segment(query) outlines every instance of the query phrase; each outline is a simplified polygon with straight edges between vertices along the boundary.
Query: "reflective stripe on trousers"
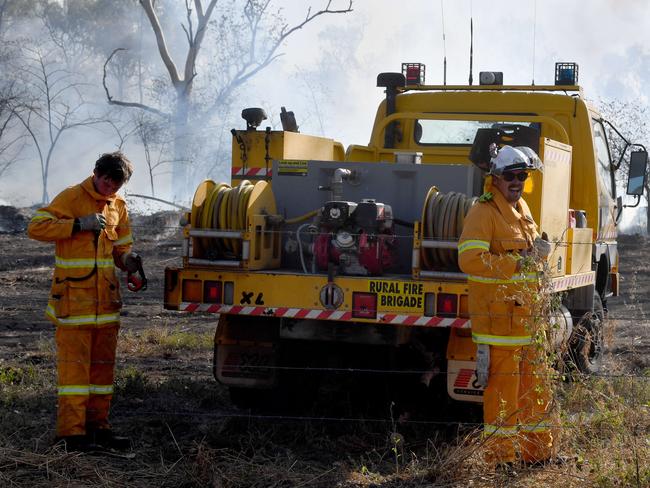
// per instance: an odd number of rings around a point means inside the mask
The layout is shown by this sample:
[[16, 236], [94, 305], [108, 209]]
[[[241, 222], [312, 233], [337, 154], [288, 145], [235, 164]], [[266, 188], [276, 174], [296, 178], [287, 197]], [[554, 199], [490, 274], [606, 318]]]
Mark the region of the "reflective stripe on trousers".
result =
[[113, 393], [113, 384], [109, 385], [60, 385], [58, 388], [58, 395], [97, 395], [99, 394], [104, 395]]
[[483, 435], [487, 437], [488, 436], [502, 436], [504, 437], [517, 435], [517, 428], [514, 426], [501, 426], [490, 424], [484, 424], [484, 430]]
[[503, 348], [490, 346], [490, 364], [488, 384], [484, 392], [484, 430], [486, 455], [487, 461], [495, 463], [514, 462], [516, 458], [516, 451], [520, 450], [522, 460], [527, 461], [545, 460], [552, 456], [555, 439], [549, 424], [551, 390], [550, 383], [550, 372], [542, 356], [544, 351], [538, 351], [535, 346], [515, 348]]
[[523, 346], [531, 344], [533, 338], [529, 335], [519, 336], [501, 336], [485, 334], [481, 334], [473, 332], [472, 334], [472, 338], [475, 343], [482, 344], [486, 344], [494, 346]]
[[57, 436], [85, 435], [87, 428], [109, 428], [108, 416], [113, 390], [115, 355], [119, 325], [115, 324], [104, 327], [83, 329], [68, 327], [57, 327], [56, 333], [57, 355], [58, 391]]

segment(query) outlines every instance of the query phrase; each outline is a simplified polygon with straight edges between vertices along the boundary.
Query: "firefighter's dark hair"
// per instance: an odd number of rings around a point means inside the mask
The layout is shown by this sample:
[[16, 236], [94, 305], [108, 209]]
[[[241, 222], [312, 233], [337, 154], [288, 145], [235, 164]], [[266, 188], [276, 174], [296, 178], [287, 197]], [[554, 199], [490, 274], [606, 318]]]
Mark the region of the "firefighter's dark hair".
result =
[[119, 151], [102, 154], [95, 164], [95, 171], [98, 176], [105, 176], [118, 183], [124, 184], [129, 180], [133, 172], [133, 165], [123, 153]]

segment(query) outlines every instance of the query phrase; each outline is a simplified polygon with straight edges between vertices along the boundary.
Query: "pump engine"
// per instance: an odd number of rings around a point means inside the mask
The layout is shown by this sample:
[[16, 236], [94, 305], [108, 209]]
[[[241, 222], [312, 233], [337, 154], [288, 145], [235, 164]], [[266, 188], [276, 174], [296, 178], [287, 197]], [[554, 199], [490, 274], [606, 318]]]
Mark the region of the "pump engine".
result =
[[338, 273], [349, 275], [380, 275], [394, 264], [397, 246], [393, 226], [392, 206], [377, 202], [373, 199], [364, 199], [359, 203], [343, 201], [329, 201], [321, 208], [318, 220], [318, 233], [313, 245], [313, 253], [317, 268], [327, 271], [330, 263], [338, 266]]

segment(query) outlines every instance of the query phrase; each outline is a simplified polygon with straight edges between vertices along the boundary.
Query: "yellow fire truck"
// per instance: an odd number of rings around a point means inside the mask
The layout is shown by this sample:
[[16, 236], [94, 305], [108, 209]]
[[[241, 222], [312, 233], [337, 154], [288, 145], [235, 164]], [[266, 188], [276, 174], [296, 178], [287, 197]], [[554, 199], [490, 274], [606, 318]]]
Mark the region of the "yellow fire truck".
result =
[[[556, 317], [556, 342], [568, 344], [568, 354], [579, 371], [592, 372], [599, 368], [603, 350], [604, 303], [619, 290], [616, 224], [623, 206], [615, 184], [616, 163], [611, 160], [604, 121], [594, 107], [587, 103], [577, 82], [577, 64], [557, 63], [554, 85], [504, 86], [501, 72], [481, 72], [479, 86], [425, 86], [423, 64], [404, 64], [401, 73], [381, 73], [376, 80], [387, 96], [378, 108], [369, 144], [345, 147], [333, 140], [300, 133], [292, 113], [281, 109], [282, 130], [258, 130], [266, 116], [261, 108], [244, 109], [245, 130], [232, 130], [232, 182], [203, 181], [196, 190], [184, 233], [183, 266], [165, 271], [165, 309], [215, 315], [214, 377], [229, 388], [233, 401], [241, 405], [261, 404], [291, 389], [306, 398], [315, 383], [299, 373], [324, 369], [371, 367], [389, 372], [412, 371], [411, 380], [456, 401], [481, 402], [483, 392], [474, 382], [475, 345], [471, 341], [467, 308], [467, 279], [457, 265], [457, 243], [467, 211], [482, 193], [488, 143], [531, 146], [541, 157], [544, 167], [529, 179], [523, 192], [535, 220], [554, 246], [547, 267], [552, 293], [560, 294], [562, 302]], [[647, 153], [632, 151], [628, 193], [639, 196], [644, 188]]]

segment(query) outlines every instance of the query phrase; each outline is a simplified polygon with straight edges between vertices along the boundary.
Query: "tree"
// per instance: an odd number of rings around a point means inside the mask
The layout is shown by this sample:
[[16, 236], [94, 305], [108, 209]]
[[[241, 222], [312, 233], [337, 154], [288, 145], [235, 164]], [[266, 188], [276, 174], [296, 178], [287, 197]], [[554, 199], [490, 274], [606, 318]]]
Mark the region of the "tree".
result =
[[[646, 149], [650, 148], [650, 113], [647, 107], [635, 102], [616, 100], [601, 102], [601, 108], [604, 118], [614, 126], [606, 125], [607, 135], [610, 147], [612, 160], [614, 165], [621, 164], [616, 173], [617, 182], [621, 187], [625, 188], [629, 171], [630, 151], [640, 149], [635, 144], [642, 144]], [[646, 178], [645, 187], [643, 198], [646, 203], [646, 233], [650, 234], [650, 178]]]
[[56, 56], [56, 48], [45, 51], [38, 47], [24, 47], [21, 64], [13, 67], [30, 91], [29, 102], [14, 110], [15, 115], [22, 125], [32, 141], [40, 163], [42, 187], [42, 203], [49, 203], [48, 182], [54, 153], [64, 134], [79, 128], [105, 123], [107, 119], [90, 114], [80, 90], [83, 84], [75, 74], [61, 67], [60, 59]]
[[[49, 199], [48, 189], [54, 179], [52, 169], [74, 169], [74, 160], [65, 157], [59, 167], [58, 156], [68, 155], [68, 147], [74, 152], [91, 147], [93, 143], [84, 127], [98, 127], [104, 123], [113, 128], [118, 139], [102, 134], [98, 144], [117, 145], [121, 148], [127, 139], [135, 133], [135, 125], [124, 112], [115, 108], [108, 115], [99, 79], [102, 63], [113, 49], [112, 42], [118, 34], [121, 44], [130, 49], [108, 71], [118, 79], [128, 80], [131, 84], [117, 87], [119, 94], [138, 88], [138, 73], [148, 76], [154, 63], [147, 58], [142, 59], [142, 52], [156, 46], [152, 39], [151, 45], [143, 45], [142, 26], [147, 26], [145, 15], [134, 0], [0, 0], [0, 100], [10, 100], [11, 104], [3, 103], [0, 124], [3, 130], [0, 139], [0, 173], [5, 173], [18, 161], [29, 162], [31, 172], [36, 173], [32, 163], [39, 163], [42, 188], [35, 184], [33, 190], [41, 192], [33, 198]], [[13, 91], [7, 97], [8, 88], [13, 82]], [[82, 132], [85, 137], [73, 137]], [[127, 78], [126, 73], [137, 73]], [[80, 146], [76, 139], [84, 141]]]
[[19, 123], [16, 112], [22, 104], [23, 91], [18, 89], [16, 81], [12, 75], [10, 66], [16, 55], [16, 43], [4, 40], [7, 27], [7, 21], [11, 5], [8, 0], [0, 0], [0, 124], [0, 177], [1, 179], [18, 160], [25, 139], [23, 133], [16, 127]]
[[20, 97], [16, 92], [14, 83], [5, 84], [0, 81], [0, 178], [17, 162], [24, 138], [23, 134], [15, 130], [18, 119], [16, 111], [20, 103]]
[[[185, 20], [182, 27], [187, 46], [181, 72], [173, 59], [161, 20], [160, 7], [151, 0], [139, 0], [155, 36], [159, 55], [165, 67], [168, 83], [174, 96], [173, 103], [158, 106], [148, 103], [127, 101], [113, 98], [107, 84], [106, 69], [114, 56], [122, 51], [119, 47], [109, 56], [105, 64], [104, 87], [109, 104], [143, 110], [164, 118], [173, 124], [174, 158], [173, 170], [174, 200], [184, 200], [191, 185], [188, 176], [189, 164], [182, 164], [192, 156], [192, 133], [199, 130], [221, 108], [228, 103], [234, 92], [280, 56], [279, 49], [290, 36], [322, 15], [352, 12], [352, 0], [348, 0], [347, 7], [339, 9], [330, 8], [334, 0], [328, 0], [324, 8], [313, 13], [310, 6], [303, 21], [291, 26], [285, 22], [280, 10], [274, 11], [271, 7], [271, 0], [244, 0], [233, 0], [220, 10], [220, 20], [211, 21], [217, 10], [217, 0], [208, 0], [205, 6], [203, 0], [185, 0]], [[211, 67], [218, 72], [220, 82], [217, 87], [207, 86], [201, 91], [202, 97], [195, 97], [195, 86], [200, 69], [209, 72], [199, 60], [203, 44], [212, 28], [211, 40], [217, 48], [217, 63]], [[240, 12], [239, 18], [234, 12]], [[199, 104], [194, 98], [200, 98]]]
[[31, 15], [38, 9], [40, 2], [17, 1], [5, 0], [0, 0], [0, 39], [4, 39], [5, 35], [10, 29], [14, 19]]
[[8, 1], [9, 0], [0, 0], [0, 35], [5, 32], [4, 31], [4, 21], [7, 9]]
[[[70, 69], [77, 72], [86, 69], [96, 73], [96, 57], [104, 61], [113, 50], [112, 40], [119, 36], [121, 46], [125, 49], [121, 56], [112, 63], [111, 70], [118, 81], [123, 82], [129, 79], [131, 73], [138, 73], [147, 69], [143, 62], [142, 53], [154, 48], [154, 44], [143, 45], [143, 29], [145, 25], [144, 13], [134, 16], [135, 1], [131, 0], [68, 0], [64, 2], [49, 0], [38, 15], [42, 20], [53, 42], [60, 47]], [[126, 87], [120, 84], [117, 95], [122, 96], [126, 91]]]
[[173, 163], [173, 160], [164, 157], [168, 153], [167, 148], [169, 140], [167, 126], [160, 123], [152, 117], [144, 112], [137, 116], [135, 132], [144, 150], [145, 161], [147, 166], [150, 184], [151, 196], [155, 197], [155, 176], [161, 174], [161, 170]]

